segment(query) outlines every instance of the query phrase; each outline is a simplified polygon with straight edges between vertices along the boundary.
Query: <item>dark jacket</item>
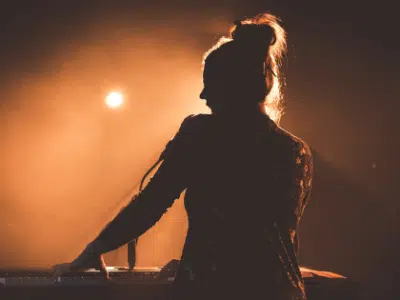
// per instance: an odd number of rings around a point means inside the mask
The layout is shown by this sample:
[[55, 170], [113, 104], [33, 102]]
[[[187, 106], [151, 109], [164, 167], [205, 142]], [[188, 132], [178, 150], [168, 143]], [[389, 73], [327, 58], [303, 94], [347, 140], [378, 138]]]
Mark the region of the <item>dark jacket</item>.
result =
[[186, 188], [185, 202], [189, 223], [187, 235], [178, 272], [175, 281], [176, 289], [184, 299], [218, 299], [242, 295], [247, 298], [259, 295], [274, 295], [269, 299], [305, 299], [303, 283], [297, 261], [297, 240], [296, 229], [310, 195], [312, 174], [312, 161], [310, 149], [305, 142], [280, 128], [266, 115], [260, 113], [250, 117], [242, 116], [222, 116], [201, 114], [187, 117], [175, 137], [167, 146], [163, 154], [164, 160], [146, 187], [107, 225], [94, 242], [101, 253], [112, 250], [138, 237], [155, 224]]

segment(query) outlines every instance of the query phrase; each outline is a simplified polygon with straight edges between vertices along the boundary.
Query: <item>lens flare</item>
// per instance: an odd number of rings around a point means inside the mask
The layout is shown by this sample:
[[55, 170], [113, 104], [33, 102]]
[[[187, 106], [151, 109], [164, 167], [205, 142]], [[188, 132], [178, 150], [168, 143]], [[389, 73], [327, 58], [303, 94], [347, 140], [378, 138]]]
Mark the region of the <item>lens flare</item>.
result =
[[116, 108], [120, 107], [123, 103], [123, 101], [124, 99], [122, 94], [118, 92], [113, 91], [108, 94], [106, 98], [106, 103], [109, 108]]

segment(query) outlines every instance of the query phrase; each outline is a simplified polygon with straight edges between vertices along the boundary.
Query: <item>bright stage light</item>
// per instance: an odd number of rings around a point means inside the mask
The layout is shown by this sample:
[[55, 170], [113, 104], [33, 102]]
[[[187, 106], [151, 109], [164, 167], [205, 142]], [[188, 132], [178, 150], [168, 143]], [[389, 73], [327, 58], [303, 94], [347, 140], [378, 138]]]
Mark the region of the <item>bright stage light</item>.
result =
[[116, 108], [120, 107], [123, 103], [123, 101], [124, 99], [122, 94], [118, 92], [111, 92], [107, 95], [106, 99], [106, 103], [109, 108]]

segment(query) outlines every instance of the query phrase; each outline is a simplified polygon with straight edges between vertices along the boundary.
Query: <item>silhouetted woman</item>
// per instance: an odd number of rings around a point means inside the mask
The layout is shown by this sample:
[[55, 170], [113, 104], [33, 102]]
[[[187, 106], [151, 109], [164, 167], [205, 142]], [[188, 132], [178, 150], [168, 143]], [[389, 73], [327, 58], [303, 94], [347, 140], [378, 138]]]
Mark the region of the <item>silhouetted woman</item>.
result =
[[185, 204], [189, 221], [188, 231], [178, 272], [175, 279], [176, 297], [184, 300], [197, 299], [305, 299], [304, 287], [297, 261], [297, 245], [296, 230], [310, 194], [312, 168], [311, 153], [305, 142], [280, 128], [277, 124], [282, 113], [279, 74], [279, 62], [286, 48], [285, 33], [274, 15], [264, 14], [235, 24], [229, 38], [224, 37], [205, 55], [204, 68], [204, 88], [201, 95], [213, 113], [189, 116], [183, 122], [178, 132], [162, 154], [163, 161], [158, 170], [146, 187], [108, 224], [94, 241], [90, 243], [79, 257], [61, 271], [94, 267], [105, 268], [101, 255], [137, 238], [153, 226], [186, 188]]

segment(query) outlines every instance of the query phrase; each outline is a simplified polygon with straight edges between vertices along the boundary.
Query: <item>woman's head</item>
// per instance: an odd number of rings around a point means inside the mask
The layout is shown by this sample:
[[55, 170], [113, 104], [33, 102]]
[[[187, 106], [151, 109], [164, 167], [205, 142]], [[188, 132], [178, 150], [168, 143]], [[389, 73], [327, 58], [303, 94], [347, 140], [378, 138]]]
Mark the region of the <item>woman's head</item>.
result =
[[203, 76], [204, 84], [204, 89], [200, 97], [207, 100], [207, 105], [214, 110], [228, 110], [232, 108], [239, 108], [253, 107], [264, 103], [267, 114], [274, 120], [278, 122], [282, 112], [279, 71], [280, 61], [286, 50], [286, 34], [284, 30], [279, 24], [277, 18], [270, 14], [262, 14], [253, 18], [235, 22], [235, 26], [231, 28], [229, 37], [223, 37], [205, 54], [203, 62], [204, 72]]

